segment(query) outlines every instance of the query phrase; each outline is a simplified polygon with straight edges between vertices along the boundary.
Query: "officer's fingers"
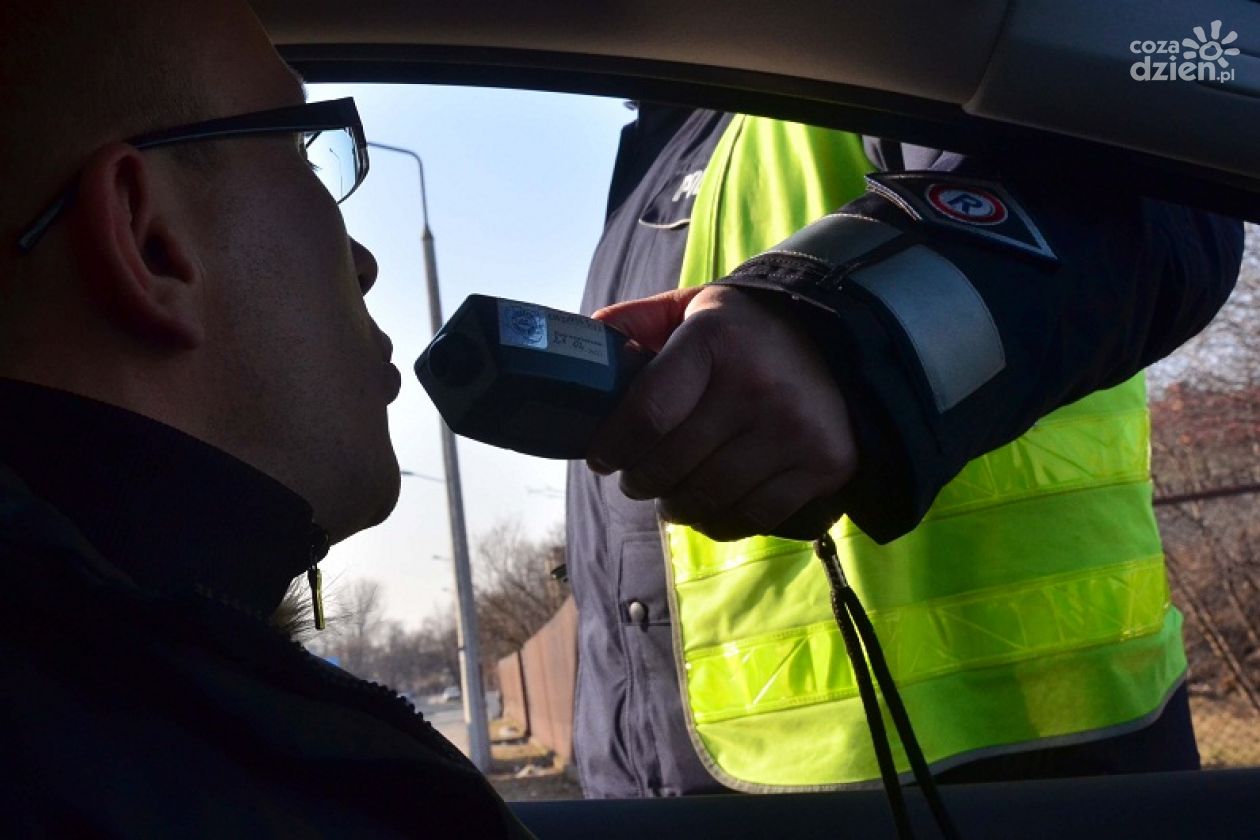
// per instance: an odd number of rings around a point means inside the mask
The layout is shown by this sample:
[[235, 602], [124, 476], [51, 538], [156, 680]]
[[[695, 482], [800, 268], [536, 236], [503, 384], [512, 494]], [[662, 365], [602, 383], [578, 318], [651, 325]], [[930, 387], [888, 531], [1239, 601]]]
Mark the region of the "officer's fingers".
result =
[[695, 409], [709, 384], [713, 358], [712, 348], [699, 337], [689, 337], [680, 332], [678, 340], [672, 342], [644, 368], [631, 385], [623, 399], [597, 430], [587, 452], [587, 463], [597, 472], [608, 473], [636, 465], [668, 434], [680, 425]]
[[783, 471], [786, 446], [756, 433], [746, 433], [734, 438], [715, 451], [694, 469], [674, 492], [662, 497], [658, 505], [658, 513], [668, 521], [688, 525], [703, 521], [727, 510], [771, 476]]
[[716, 451], [727, 448], [730, 441], [741, 433], [745, 420], [720, 398], [714, 398], [711, 386], [702, 397], [691, 415], [667, 435], [635, 465], [622, 471], [620, 485], [623, 493], [632, 499], [650, 499], [668, 495], [687, 479], [693, 471]]
[[836, 489], [828, 486], [819, 474], [811, 471], [797, 470], [777, 477], [763, 484], [734, 505], [734, 510], [740, 518], [754, 524], [757, 534], [778, 536], [795, 539], [810, 540], [820, 537], [834, 522], [834, 517], [829, 517], [825, 497], [833, 495]]
[[818, 538], [825, 532], [845, 513], [835, 499], [818, 498], [807, 503], [769, 531], [771, 535], [787, 539], [803, 541], [811, 541]]
[[687, 289], [670, 291], [646, 298], [619, 303], [597, 310], [591, 317], [607, 323], [653, 352], [659, 352], [674, 331], [684, 321], [688, 304], [704, 287], [695, 287]]
[[658, 507], [664, 519], [690, 525], [714, 539], [723, 541], [768, 534], [793, 539], [815, 539], [838, 517], [831, 500], [850, 478], [856, 461], [846, 425], [833, 419], [787, 414], [762, 423], [713, 454], [684, 481], [681, 491], [663, 500]]
[[[804, 470], [795, 470], [778, 475], [763, 483], [736, 503], [726, 514], [699, 524], [706, 534], [723, 541], [758, 535], [778, 535], [778, 526], [826, 492], [818, 475]], [[823, 521], [805, 523], [808, 529], [807, 533], [794, 533], [791, 538], [812, 539], [821, 535], [831, 523]]]
[[719, 542], [729, 542], [757, 535], [757, 528], [755, 524], [741, 518], [736, 514], [729, 512], [722, 517], [712, 517], [688, 526], [710, 539]]

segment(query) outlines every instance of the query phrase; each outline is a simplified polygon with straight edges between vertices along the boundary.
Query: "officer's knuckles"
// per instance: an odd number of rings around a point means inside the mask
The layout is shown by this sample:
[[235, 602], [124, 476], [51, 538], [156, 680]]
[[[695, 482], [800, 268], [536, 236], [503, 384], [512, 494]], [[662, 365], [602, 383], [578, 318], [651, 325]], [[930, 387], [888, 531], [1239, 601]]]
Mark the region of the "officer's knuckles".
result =
[[630, 498], [641, 500], [655, 498], [668, 491], [674, 483], [662, 465], [656, 464], [643, 464], [622, 472], [619, 482], [623, 494]]
[[[637, 449], [645, 449], [670, 431], [673, 424], [673, 419], [667, 402], [669, 395], [656, 390], [640, 390], [618, 408], [621, 431], [631, 439]], [[635, 466], [631, 464], [622, 466]]]
[[851, 480], [857, 469], [857, 452], [850, 440], [844, 440], [822, 449], [821, 454], [808, 465], [817, 479], [817, 495], [831, 494], [839, 491]]
[[690, 527], [712, 540], [719, 542], [728, 542], [753, 536], [757, 534], [757, 528], [750, 523], [736, 516], [726, 516], [722, 517], [710, 518], [694, 523]]
[[788, 452], [798, 453], [798, 445], [804, 438], [815, 439], [819, 428], [811, 414], [808, 399], [793, 390], [767, 385], [755, 402], [749, 402], [755, 409], [761, 433], [783, 439]]
[[668, 522], [685, 525], [690, 525], [704, 520], [713, 516], [716, 511], [713, 502], [704, 494], [693, 491], [689, 491], [662, 498], [658, 501], [657, 509], [660, 516]]
[[700, 310], [689, 316], [676, 335], [686, 335], [687, 341], [696, 343], [698, 352], [705, 352], [715, 366], [738, 360], [750, 362], [750, 350], [756, 348], [761, 351], [761, 340], [765, 335], [765, 324], [741, 312], [733, 312], [723, 306]]
[[802, 440], [809, 442], [796, 451], [798, 465], [814, 478], [816, 495], [829, 495], [837, 491], [851, 479], [857, 468], [857, 446], [843, 401], [833, 404], [818, 405], [816, 410], [803, 419], [799, 433]]
[[743, 506], [737, 510], [739, 521], [749, 533], [746, 535], [762, 535], [769, 534], [773, 528], [784, 516], [775, 514], [761, 507], [755, 506]]
[[805, 349], [791, 341], [775, 341], [782, 336], [763, 333], [759, 335], [750, 331], [741, 337], [733, 336], [728, 339], [733, 348], [733, 355], [722, 360], [721, 377], [739, 391], [741, 398], [783, 409], [799, 407], [803, 413], [806, 406], [814, 402], [820, 389], [836, 387], [825, 371], [820, 371]]
[[750, 357], [747, 348], [742, 355], [729, 361], [729, 369], [723, 372], [723, 381], [728, 382], [748, 408], [786, 407], [803, 395], [791, 381], [788, 372], [772, 364], [764, 358]]
[[781, 538], [795, 540], [814, 540], [828, 530], [838, 517], [829, 511], [825, 502], [817, 500], [804, 506], [767, 530], [768, 534]]

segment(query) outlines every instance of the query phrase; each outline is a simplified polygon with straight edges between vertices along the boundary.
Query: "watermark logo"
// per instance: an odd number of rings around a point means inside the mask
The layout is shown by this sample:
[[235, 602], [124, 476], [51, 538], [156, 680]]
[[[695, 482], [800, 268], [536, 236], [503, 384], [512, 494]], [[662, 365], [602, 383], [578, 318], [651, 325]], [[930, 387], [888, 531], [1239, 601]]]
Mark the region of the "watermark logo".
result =
[[1234, 80], [1236, 69], [1231, 69], [1227, 56], [1239, 56], [1240, 48], [1227, 46], [1238, 39], [1237, 32], [1231, 30], [1222, 37], [1222, 20], [1211, 21], [1208, 31], [1202, 26], [1193, 27], [1193, 37], [1186, 37], [1180, 40], [1133, 40], [1129, 46], [1130, 52], [1144, 57], [1131, 64], [1130, 75], [1136, 81], [1208, 81], [1225, 82]]

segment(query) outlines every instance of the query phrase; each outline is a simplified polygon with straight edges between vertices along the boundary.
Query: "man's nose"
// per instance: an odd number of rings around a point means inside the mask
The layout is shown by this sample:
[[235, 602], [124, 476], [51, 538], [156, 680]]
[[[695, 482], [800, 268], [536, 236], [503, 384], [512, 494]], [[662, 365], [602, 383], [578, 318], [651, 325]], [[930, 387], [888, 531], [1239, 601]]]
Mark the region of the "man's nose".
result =
[[366, 295], [376, 281], [378, 274], [378, 265], [373, 253], [351, 237], [351, 249], [362, 294]]

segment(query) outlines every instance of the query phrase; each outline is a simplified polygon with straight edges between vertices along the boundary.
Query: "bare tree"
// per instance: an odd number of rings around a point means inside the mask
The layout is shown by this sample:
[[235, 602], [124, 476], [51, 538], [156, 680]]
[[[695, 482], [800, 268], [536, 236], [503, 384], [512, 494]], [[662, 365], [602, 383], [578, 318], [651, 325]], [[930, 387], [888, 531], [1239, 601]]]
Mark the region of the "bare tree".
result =
[[[332, 660], [356, 676], [385, 685], [414, 698], [436, 693], [446, 686], [458, 681], [458, 654], [454, 622], [449, 612], [428, 617], [417, 630], [409, 631], [400, 623], [383, 619], [384, 596], [382, 587], [377, 581], [358, 579], [330, 591], [327, 598], [329, 611], [328, 628], [320, 633], [302, 631], [306, 645], [315, 654]], [[303, 597], [307, 600], [303, 609], [309, 610], [309, 596], [300, 594], [296, 586], [291, 591], [290, 606], [283, 607], [273, 619], [273, 625], [292, 618], [292, 612]]]
[[1260, 332], [1257, 328], [1257, 319], [1260, 314], [1260, 228], [1248, 224], [1242, 267], [1234, 290], [1229, 299], [1209, 325], [1165, 360], [1151, 367], [1148, 376], [1152, 397], [1160, 400], [1170, 385], [1181, 382], [1200, 390], [1222, 391], [1260, 387]]
[[[324, 604], [327, 617], [326, 628], [322, 631], [314, 631], [310, 619], [310, 597], [303, 577], [292, 584], [285, 602], [272, 618], [273, 626], [285, 621], [298, 628], [297, 638], [316, 654], [333, 660], [356, 675], [365, 676], [372, 671], [372, 661], [383, 631], [387, 631], [383, 616], [384, 598], [380, 582], [367, 579], [355, 579], [344, 584], [328, 586], [324, 594]], [[295, 610], [300, 611], [296, 620], [293, 614]]]
[[535, 540], [524, 537], [519, 521], [501, 521], [482, 536], [477, 545], [477, 581], [476, 604], [484, 664], [493, 662], [519, 648], [553, 616], [563, 603], [568, 592], [552, 575], [553, 570], [564, 562], [564, 545], [562, 532], [558, 527], [545, 537]]
[[455, 618], [452, 611], [447, 610], [435, 615], [430, 615], [422, 624], [419, 634], [423, 648], [434, 660], [433, 673], [441, 676], [443, 685], [458, 684], [460, 674], [458, 640]]
[[[417, 630], [407, 631], [401, 624], [384, 620], [384, 591], [377, 581], [359, 579], [329, 589], [327, 594], [328, 630], [311, 635], [307, 645], [314, 653], [335, 660], [347, 671], [417, 697], [458, 681], [459, 665], [456, 625], [450, 612], [430, 616]], [[483, 660], [481, 664], [493, 681], [495, 661], [519, 648], [556, 614], [567, 596], [567, 588], [555, 580], [552, 571], [564, 562], [563, 531], [558, 527], [541, 539], [528, 538], [517, 521], [498, 522], [477, 543], [475, 598]], [[273, 618], [273, 624], [298, 627], [303, 636], [309, 623], [309, 598], [296, 583], [284, 605]]]
[[342, 623], [348, 638], [356, 642], [365, 643], [376, 633], [383, 619], [384, 601], [381, 585], [378, 581], [366, 579], [358, 579], [351, 584], [343, 601]]
[[1185, 642], [1190, 665], [1189, 686], [1200, 750], [1206, 765], [1246, 765], [1260, 762], [1260, 577], [1260, 524], [1255, 515], [1260, 501], [1260, 361], [1260, 235], [1250, 226], [1243, 266], [1234, 294], [1207, 330], [1150, 370], [1153, 463], [1159, 520], [1174, 601], [1185, 614]]

